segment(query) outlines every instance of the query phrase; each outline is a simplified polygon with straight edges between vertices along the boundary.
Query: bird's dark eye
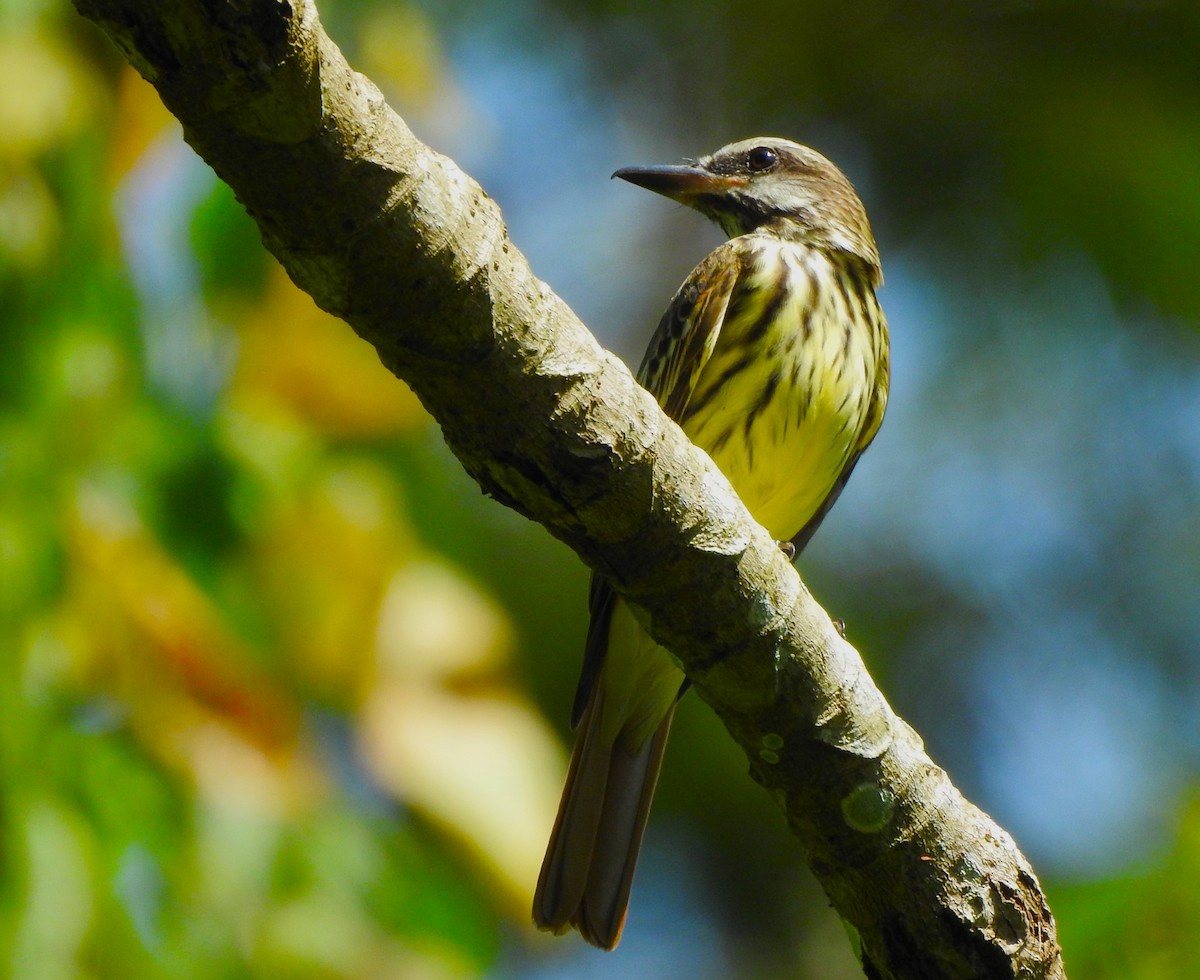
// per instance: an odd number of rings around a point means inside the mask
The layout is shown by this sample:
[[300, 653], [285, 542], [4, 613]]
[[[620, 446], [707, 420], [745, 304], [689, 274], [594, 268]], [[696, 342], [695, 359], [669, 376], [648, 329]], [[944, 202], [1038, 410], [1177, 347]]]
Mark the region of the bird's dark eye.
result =
[[768, 146], [759, 146], [750, 150], [747, 155], [747, 165], [752, 172], [761, 172], [771, 169], [778, 161], [777, 153]]

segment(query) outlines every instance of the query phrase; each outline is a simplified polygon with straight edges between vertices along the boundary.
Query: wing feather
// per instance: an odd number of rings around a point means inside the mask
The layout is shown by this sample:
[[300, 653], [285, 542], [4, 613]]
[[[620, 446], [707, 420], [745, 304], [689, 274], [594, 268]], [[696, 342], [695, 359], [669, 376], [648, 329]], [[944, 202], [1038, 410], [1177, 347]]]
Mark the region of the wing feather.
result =
[[715, 346], [728, 310], [745, 278], [740, 248], [733, 241], [709, 254], [691, 273], [677, 292], [660, 320], [638, 372], [638, 379], [656, 398], [671, 418], [680, 422], [701, 370]]

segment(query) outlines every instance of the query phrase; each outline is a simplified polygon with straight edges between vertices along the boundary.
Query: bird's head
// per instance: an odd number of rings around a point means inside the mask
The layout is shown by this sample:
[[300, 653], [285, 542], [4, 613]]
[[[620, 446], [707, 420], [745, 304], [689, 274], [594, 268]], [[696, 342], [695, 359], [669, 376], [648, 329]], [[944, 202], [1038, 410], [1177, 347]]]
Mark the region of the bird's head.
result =
[[756, 137], [727, 145], [712, 154], [683, 165], [621, 168], [612, 174], [698, 210], [716, 222], [732, 237], [763, 229], [786, 239], [796, 240], [820, 248], [856, 256], [871, 267], [879, 269], [879, 257], [863, 204], [848, 179], [831, 161], [813, 149], [779, 137]]

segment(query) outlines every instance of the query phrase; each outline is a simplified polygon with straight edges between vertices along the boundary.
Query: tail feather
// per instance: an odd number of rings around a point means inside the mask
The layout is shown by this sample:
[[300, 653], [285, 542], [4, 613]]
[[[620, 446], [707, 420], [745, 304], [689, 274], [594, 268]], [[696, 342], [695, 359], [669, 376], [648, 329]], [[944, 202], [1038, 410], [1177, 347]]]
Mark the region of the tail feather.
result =
[[568, 930], [585, 891], [608, 778], [610, 755], [600, 746], [597, 704], [603, 694], [597, 689], [581, 718], [570, 759], [563, 792], [536, 889], [533, 909], [535, 924], [540, 928], [560, 934]]
[[574, 925], [587, 941], [603, 949], [614, 949], [619, 941], [625, 919], [635, 867], [675, 708], [670, 708], [652, 736], [634, 754], [627, 751], [619, 737], [614, 744], [605, 744], [600, 734], [604, 686], [596, 685], [579, 727], [568, 770], [565, 788], [536, 890], [533, 911], [537, 927], [560, 934]]

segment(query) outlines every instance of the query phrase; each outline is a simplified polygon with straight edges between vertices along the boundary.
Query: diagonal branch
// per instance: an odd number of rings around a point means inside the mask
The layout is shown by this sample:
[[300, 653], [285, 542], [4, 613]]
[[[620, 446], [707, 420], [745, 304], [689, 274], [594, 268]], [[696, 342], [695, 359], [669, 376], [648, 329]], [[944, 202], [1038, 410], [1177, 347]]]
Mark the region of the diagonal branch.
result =
[[749, 758], [751, 773], [779, 802], [834, 905], [861, 935], [867, 975], [881, 977], [1063, 977], [1054, 923], [1034, 873], [1007, 833], [961, 796], [876, 689], [856, 652], [841, 638], [765, 531], [754, 523], [723, 477], [528, 266], [507, 237], [498, 207], [456, 165], [418, 142], [366, 78], [353, 72], [323, 30], [311, 0], [74, 0], [78, 9], [104, 29], [182, 122], [187, 140], [231, 187], [258, 224], [265, 243], [301, 287], [374, 346], [385, 364], [409, 384], [439, 423], [451, 448], [485, 492], [540, 523], [602, 573], [634, 604], [653, 636], [676, 653], [701, 697], [716, 711]]

